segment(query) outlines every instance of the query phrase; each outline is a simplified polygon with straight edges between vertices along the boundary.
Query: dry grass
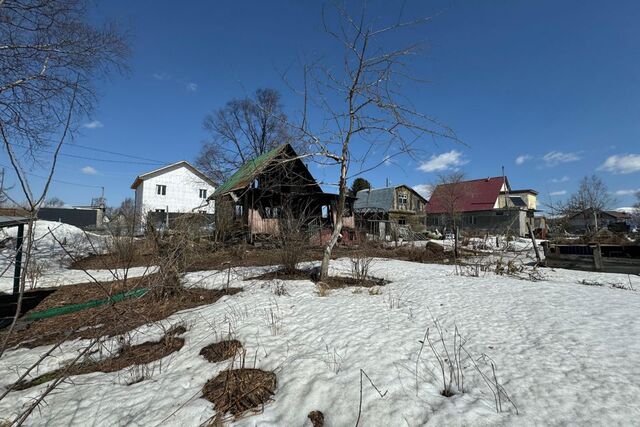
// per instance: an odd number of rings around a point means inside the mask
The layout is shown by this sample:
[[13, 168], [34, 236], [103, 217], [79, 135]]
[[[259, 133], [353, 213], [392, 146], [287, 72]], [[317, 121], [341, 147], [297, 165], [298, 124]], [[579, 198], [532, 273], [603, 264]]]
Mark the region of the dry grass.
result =
[[184, 344], [184, 339], [176, 336], [182, 334], [187, 331], [183, 326], [179, 326], [168, 331], [163, 338], [158, 341], [151, 341], [132, 346], [128, 345], [123, 346], [116, 355], [96, 362], [90, 361], [79, 363], [68, 368], [63, 367], [57, 370], [46, 373], [28, 381], [24, 381], [17, 383], [13, 386], [13, 390], [23, 390], [54, 380], [66, 370], [65, 375], [69, 376], [86, 374], [96, 372], [116, 372], [131, 366], [138, 365], [144, 365], [161, 359], [171, 354], [180, 350]]
[[274, 271], [265, 273], [258, 276], [253, 277], [244, 279], [245, 281], [254, 280], [311, 280], [312, 276], [312, 271], [306, 270], [296, 269], [292, 271], [281, 270]]
[[[227, 247], [219, 247], [202, 244], [203, 250], [198, 253], [197, 259], [191, 260], [185, 271], [222, 270], [231, 267], [244, 267], [278, 265], [281, 263], [281, 254], [276, 250], [239, 244]], [[444, 251], [440, 245], [431, 243], [424, 247], [401, 246], [397, 248], [377, 246], [369, 244], [364, 247], [337, 246], [332, 253], [332, 259], [343, 257], [350, 257], [355, 254], [362, 254], [362, 256], [394, 259], [427, 263], [440, 263], [450, 258], [450, 254]], [[126, 265], [114, 255], [92, 255], [77, 261], [71, 268], [101, 269], [122, 267]], [[146, 244], [139, 242], [133, 258], [127, 265], [131, 267], [153, 265], [153, 255]], [[302, 249], [298, 262], [316, 261], [322, 259], [323, 252], [321, 247], [306, 246]]]
[[[221, 290], [210, 290], [198, 288], [189, 288], [174, 297], [160, 298], [154, 288], [142, 297], [129, 299], [76, 312], [38, 320], [25, 325], [23, 329], [14, 331], [9, 338], [8, 346], [22, 346], [30, 348], [53, 344], [61, 340], [70, 340], [79, 338], [88, 339], [104, 336], [113, 336], [122, 334], [145, 324], [164, 319], [177, 311], [213, 303], [225, 295], [232, 295], [242, 290], [237, 288]], [[140, 279], [130, 279], [124, 284], [119, 281], [100, 284], [91, 283], [63, 286], [47, 297], [34, 310], [42, 310], [104, 298], [117, 293], [148, 286], [153, 282], [153, 275]], [[0, 339], [4, 338], [5, 331], [0, 331]]]
[[350, 287], [361, 287], [370, 288], [378, 286], [385, 286], [388, 282], [382, 279], [373, 278], [363, 279], [357, 279], [352, 277], [340, 276], [330, 276], [321, 282], [330, 289], [336, 289]]
[[236, 417], [248, 411], [261, 409], [274, 395], [277, 383], [275, 374], [257, 369], [242, 368], [240, 369], [226, 370], [207, 382], [203, 388], [203, 397], [213, 403], [216, 411], [223, 414], [230, 413]]
[[212, 363], [217, 363], [234, 357], [237, 353], [243, 349], [242, 345], [239, 341], [234, 339], [235, 340], [226, 340], [211, 344], [201, 349], [199, 354], [205, 358], [208, 361]]
[[323, 427], [324, 425], [324, 414], [320, 411], [314, 410], [309, 413], [308, 416], [311, 422], [313, 427]]

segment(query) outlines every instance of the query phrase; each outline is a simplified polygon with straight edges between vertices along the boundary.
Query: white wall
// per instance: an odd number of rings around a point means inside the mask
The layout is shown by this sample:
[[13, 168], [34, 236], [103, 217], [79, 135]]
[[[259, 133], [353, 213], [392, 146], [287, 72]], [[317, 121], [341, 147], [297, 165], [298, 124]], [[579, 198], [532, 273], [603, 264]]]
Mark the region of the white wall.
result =
[[[179, 167], [146, 179], [139, 185], [136, 191], [136, 205], [142, 218], [148, 212], [152, 212], [158, 209], [168, 209], [168, 212], [192, 212], [195, 208], [195, 212], [204, 211], [207, 213], [214, 213], [214, 205], [212, 200], [208, 206], [197, 208], [202, 204], [206, 203], [206, 199], [199, 198], [199, 189], [207, 189], [207, 197], [214, 193], [215, 188], [195, 174], [185, 166]], [[157, 195], [156, 185], [166, 185], [166, 195]]]

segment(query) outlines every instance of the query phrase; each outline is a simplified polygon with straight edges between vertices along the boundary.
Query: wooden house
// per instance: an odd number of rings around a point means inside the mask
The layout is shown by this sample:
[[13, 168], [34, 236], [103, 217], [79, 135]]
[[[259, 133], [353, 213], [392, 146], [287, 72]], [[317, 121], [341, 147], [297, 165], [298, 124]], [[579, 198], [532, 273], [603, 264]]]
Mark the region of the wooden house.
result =
[[[338, 195], [324, 192], [311, 174], [303, 161], [289, 144], [283, 144], [244, 164], [209, 197], [216, 202], [216, 226], [219, 230], [226, 229], [235, 234], [243, 234], [250, 242], [279, 234], [281, 225], [284, 217], [297, 219], [304, 229], [321, 241], [327, 241], [335, 223], [338, 199]], [[355, 239], [355, 225], [352, 210], [353, 198], [348, 197], [345, 203], [345, 213], [343, 217], [343, 241], [351, 241]]]
[[425, 211], [427, 200], [409, 186], [404, 185], [373, 189], [365, 189], [357, 192], [354, 210], [362, 228], [366, 229], [368, 233], [383, 236], [395, 230], [400, 230], [404, 227], [417, 232], [423, 232], [426, 228], [425, 220], [426, 216]]

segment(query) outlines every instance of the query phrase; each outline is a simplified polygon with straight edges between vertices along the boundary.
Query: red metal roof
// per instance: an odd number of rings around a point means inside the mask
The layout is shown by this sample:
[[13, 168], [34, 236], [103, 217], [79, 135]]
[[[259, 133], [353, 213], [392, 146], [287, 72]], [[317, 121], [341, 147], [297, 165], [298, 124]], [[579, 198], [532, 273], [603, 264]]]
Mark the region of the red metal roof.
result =
[[435, 214], [450, 212], [453, 205], [456, 212], [470, 212], [477, 211], [492, 210], [500, 193], [504, 179], [507, 183], [507, 188], [509, 187], [508, 180], [502, 176], [466, 181], [449, 184], [441, 184], [437, 186], [432, 194], [426, 209], [427, 213]]

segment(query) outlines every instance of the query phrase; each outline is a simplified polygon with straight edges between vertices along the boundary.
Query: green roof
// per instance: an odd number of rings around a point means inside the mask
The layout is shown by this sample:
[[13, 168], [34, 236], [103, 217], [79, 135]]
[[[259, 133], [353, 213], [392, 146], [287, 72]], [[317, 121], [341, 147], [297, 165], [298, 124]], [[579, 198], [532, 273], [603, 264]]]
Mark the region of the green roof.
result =
[[254, 178], [256, 174], [262, 170], [267, 164], [278, 156], [288, 144], [283, 144], [267, 152], [262, 154], [256, 158], [245, 163], [226, 181], [216, 189], [212, 197], [218, 196], [248, 186]]

